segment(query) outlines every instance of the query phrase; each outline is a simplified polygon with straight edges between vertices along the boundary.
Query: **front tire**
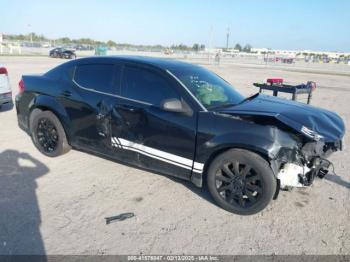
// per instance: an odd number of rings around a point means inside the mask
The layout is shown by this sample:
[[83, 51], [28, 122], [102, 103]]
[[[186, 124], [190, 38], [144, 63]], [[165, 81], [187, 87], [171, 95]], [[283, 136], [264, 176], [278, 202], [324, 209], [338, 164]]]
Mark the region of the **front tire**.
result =
[[57, 117], [50, 111], [34, 110], [30, 118], [30, 126], [32, 141], [39, 151], [45, 155], [50, 157], [54, 157], [62, 155], [68, 152], [71, 148], [68, 143], [65, 132], [62, 125]]
[[275, 194], [277, 181], [267, 161], [257, 154], [243, 149], [232, 149], [221, 154], [215, 158], [209, 167], [207, 175], [207, 182], [209, 191], [217, 204], [224, 209], [230, 212], [241, 215], [250, 215], [258, 213], [266, 207], [270, 202]]

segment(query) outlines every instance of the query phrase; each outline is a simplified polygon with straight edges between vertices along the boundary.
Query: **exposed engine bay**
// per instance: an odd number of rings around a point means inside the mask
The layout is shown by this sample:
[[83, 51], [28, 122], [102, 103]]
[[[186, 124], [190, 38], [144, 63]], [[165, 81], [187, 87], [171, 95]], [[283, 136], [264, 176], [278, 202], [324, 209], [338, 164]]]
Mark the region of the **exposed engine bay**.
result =
[[341, 141], [334, 143], [327, 143], [320, 141], [315, 141], [306, 143], [297, 154], [296, 157], [297, 161], [293, 163], [289, 162], [281, 164], [281, 167], [277, 175], [280, 182], [280, 189], [287, 189], [290, 187], [302, 187], [309, 186], [314, 182], [315, 177], [323, 178], [330, 172], [329, 168], [333, 166], [333, 172], [334, 174], [334, 169], [333, 165], [330, 161], [326, 159], [329, 155], [338, 150], [342, 150], [342, 146]]

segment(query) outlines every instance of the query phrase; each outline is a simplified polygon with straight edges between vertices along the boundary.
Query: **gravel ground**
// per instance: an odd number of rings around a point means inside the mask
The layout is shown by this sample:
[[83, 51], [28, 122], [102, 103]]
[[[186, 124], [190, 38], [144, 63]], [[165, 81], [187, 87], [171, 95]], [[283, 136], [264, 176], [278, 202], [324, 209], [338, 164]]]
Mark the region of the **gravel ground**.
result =
[[[245, 217], [226, 212], [215, 205], [206, 191], [195, 187], [190, 183], [129, 167], [84, 153], [75, 151], [54, 159], [43, 156], [35, 149], [29, 137], [17, 127], [16, 112], [4, 106], [0, 114], [0, 254], [169, 254], [350, 254], [350, 182], [349, 140], [348, 129], [344, 140], [345, 150], [332, 155], [337, 175], [316, 181], [312, 187], [281, 193], [278, 199], [257, 215]], [[350, 76], [325, 73], [296, 72], [290, 69], [229, 63], [221, 66], [211, 65], [207, 66], [234, 85], [244, 95], [254, 94], [257, 90], [250, 84], [263, 81], [269, 77], [282, 77], [293, 84], [314, 80], [319, 84], [311, 103], [339, 113], [349, 128], [350, 124]], [[22, 74], [42, 73], [65, 60], [40, 57], [0, 57], [0, 64], [7, 66], [14, 93], [17, 93], [17, 84]], [[125, 212], [134, 212], [136, 216], [127, 220], [106, 225], [104, 218]]]

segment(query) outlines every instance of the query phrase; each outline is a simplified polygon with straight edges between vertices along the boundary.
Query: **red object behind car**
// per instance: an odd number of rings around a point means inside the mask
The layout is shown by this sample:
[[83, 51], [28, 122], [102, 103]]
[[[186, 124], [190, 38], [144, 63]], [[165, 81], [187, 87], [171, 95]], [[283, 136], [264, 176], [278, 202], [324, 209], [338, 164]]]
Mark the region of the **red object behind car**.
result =
[[3, 67], [0, 66], [0, 106], [7, 103], [12, 103], [12, 92], [9, 81], [7, 68]]
[[280, 84], [278, 85], [283, 84], [283, 79], [281, 78], [269, 78], [268, 80], [267, 78], [267, 83], [271, 84], [269, 85]]

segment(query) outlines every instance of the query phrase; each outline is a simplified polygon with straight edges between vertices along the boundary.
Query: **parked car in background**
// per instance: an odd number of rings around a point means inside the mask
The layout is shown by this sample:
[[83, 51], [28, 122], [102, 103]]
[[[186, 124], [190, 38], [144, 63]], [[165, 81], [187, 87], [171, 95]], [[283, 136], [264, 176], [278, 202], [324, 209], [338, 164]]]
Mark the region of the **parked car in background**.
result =
[[11, 103], [12, 105], [12, 91], [10, 85], [7, 68], [0, 66], [0, 107], [5, 104]]
[[42, 75], [23, 75], [20, 84], [20, 91], [16, 98], [16, 107], [19, 126], [29, 134], [38, 150], [47, 156], [54, 157], [64, 154], [73, 148], [114, 159], [128, 164], [191, 181], [200, 188], [205, 182], [215, 202], [228, 211], [245, 215], [257, 213], [266, 207], [272, 199], [276, 198], [280, 189], [310, 186], [316, 177], [325, 177], [331, 164], [327, 158], [331, 153], [341, 150], [345, 127], [343, 121], [336, 113], [297, 102], [259, 94], [245, 98], [228, 83], [212, 72], [199, 66], [172, 60], [126, 56], [116, 57], [110, 56], [79, 59], [62, 64]]
[[74, 51], [69, 49], [61, 48], [54, 48], [49, 52], [49, 56], [54, 58], [58, 58], [75, 59], [76, 57], [76, 55]]
[[281, 62], [285, 64], [292, 64], [294, 61], [294, 59], [292, 58], [281, 58]]

